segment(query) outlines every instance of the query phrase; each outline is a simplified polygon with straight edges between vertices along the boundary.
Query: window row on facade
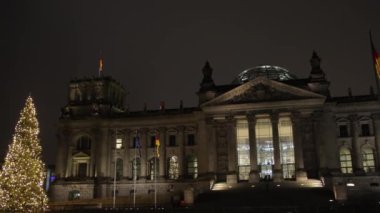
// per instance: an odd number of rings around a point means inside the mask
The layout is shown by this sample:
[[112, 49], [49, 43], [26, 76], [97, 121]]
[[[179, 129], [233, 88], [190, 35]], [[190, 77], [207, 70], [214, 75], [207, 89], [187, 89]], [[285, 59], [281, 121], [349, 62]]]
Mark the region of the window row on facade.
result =
[[338, 137], [353, 137], [354, 131], [356, 131], [358, 135], [359, 136], [363, 137], [372, 136], [374, 135], [374, 130], [373, 126], [372, 119], [371, 119], [367, 117], [363, 117], [357, 120], [351, 120], [343, 118], [338, 119], [337, 124], [337, 131]]
[[[362, 158], [361, 159], [362, 165], [365, 173], [372, 173], [376, 171], [375, 165], [375, 153], [374, 149], [369, 147], [364, 147], [366, 148], [361, 149], [361, 156], [357, 156]], [[353, 172], [352, 154], [350, 149], [346, 147], [341, 147], [340, 150], [339, 154], [340, 160], [341, 172], [345, 174], [352, 174]]]

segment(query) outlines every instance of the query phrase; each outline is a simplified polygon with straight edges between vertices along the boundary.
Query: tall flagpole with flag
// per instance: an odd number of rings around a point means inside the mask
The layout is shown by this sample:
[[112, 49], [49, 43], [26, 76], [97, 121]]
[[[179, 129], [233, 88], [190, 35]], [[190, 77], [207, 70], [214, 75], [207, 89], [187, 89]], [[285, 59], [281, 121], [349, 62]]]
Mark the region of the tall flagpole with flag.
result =
[[159, 149], [160, 147], [159, 133], [157, 129], [156, 130], [155, 140], [156, 152], [157, 158], [156, 157], [155, 159], [155, 163], [154, 161], [155, 167], [154, 165], [155, 173], [154, 171], [155, 177], [154, 176], [155, 181], [154, 183], [155, 187], [154, 194], [155, 210], [157, 207], [157, 174], [158, 170], [157, 167], [157, 163], [156, 159], [157, 159], [160, 157]]
[[380, 96], [380, 88], [379, 84], [380, 72], [380, 58], [377, 52], [373, 42], [372, 35], [371, 31], [369, 31], [370, 40], [372, 56], [374, 66], [375, 82], [376, 80], [377, 95], [378, 99]]
[[[115, 210], [116, 200], [116, 179], [117, 171], [116, 173], [117, 167], [117, 162], [116, 149], [117, 149], [116, 145], [116, 141], [115, 140], [114, 147], [114, 173], [113, 188], [113, 207]], [[117, 136], [117, 133], [116, 134]]]
[[99, 74], [98, 72], [99, 77], [102, 77], [103, 75], [103, 55], [102, 50], [100, 50], [99, 63]]

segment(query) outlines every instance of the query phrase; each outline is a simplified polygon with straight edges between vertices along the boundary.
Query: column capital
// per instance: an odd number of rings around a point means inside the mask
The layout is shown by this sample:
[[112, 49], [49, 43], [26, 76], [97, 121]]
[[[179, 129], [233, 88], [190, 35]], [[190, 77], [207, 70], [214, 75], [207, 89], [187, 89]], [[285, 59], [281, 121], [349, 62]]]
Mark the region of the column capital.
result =
[[248, 112], [246, 116], [247, 116], [247, 119], [249, 123], [256, 123], [256, 118], [257, 120], [256, 115], [256, 114], [252, 112]]
[[278, 123], [279, 119], [279, 115], [278, 112], [272, 112], [270, 115], [270, 119], [272, 123]]

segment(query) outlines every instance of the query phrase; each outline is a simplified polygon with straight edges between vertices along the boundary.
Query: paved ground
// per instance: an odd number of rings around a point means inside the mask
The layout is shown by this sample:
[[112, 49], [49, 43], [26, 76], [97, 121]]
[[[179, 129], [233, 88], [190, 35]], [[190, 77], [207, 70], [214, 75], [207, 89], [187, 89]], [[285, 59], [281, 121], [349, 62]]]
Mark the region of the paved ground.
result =
[[189, 212], [225, 213], [229, 212], [246, 213], [250, 212], [257, 213], [380, 213], [380, 203], [376, 202], [377, 197], [373, 197], [362, 200], [355, 200], [344, 203], [339, 203], [333, 200], [333, 195], [332, 191], [322, 188], [311, 188], [313, 187], [298, 188], [284, 185], [278, 186], [274, 183], [260, 183], [252, 187], [248, 184], [237, 187], [227, 190], [209, 192], [199, 195], [194, 206], [185, 208], [185, 207], [164, 206], [157, 209], [150, 207], [136, 209], [128, 208], [122, 208], [114, 210], [110, 209], [86, 209], [83, 207], [69, 211], [59, 211], [62, 212], [139, 212], [143, 213], [148, 212]]

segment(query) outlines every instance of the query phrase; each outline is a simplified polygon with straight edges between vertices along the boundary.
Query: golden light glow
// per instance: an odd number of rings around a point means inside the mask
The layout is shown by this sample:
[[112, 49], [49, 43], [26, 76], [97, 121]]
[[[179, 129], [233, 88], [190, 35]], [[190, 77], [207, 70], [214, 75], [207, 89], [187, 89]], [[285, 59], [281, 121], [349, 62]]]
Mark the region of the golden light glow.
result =
[[375, 60], [375, 67], [377, 74], [378, 78], [380, 78], [380, 57], [377, 57]]
[[99, 72], [100, 74], [103, 70], [103, 61], [102, 56], [99, 60]]
[[42, 184], [45, 177], [44, 168], [44, 164], [41, 159], [41, 153], [42, 149], [40, 145], [38, 136], [39, 132], [38, 122], [36, 116], [36, 111], [31, 97], [29, 96], [23, 109], [20, 114], [20, 118], [16, 125], [12, 143], [9, 145], [9, 149], [4, 162], [0, 175], [0, 205], [1, 211], [8, 212], [40, 212], [46, 209], [48, 200]]

